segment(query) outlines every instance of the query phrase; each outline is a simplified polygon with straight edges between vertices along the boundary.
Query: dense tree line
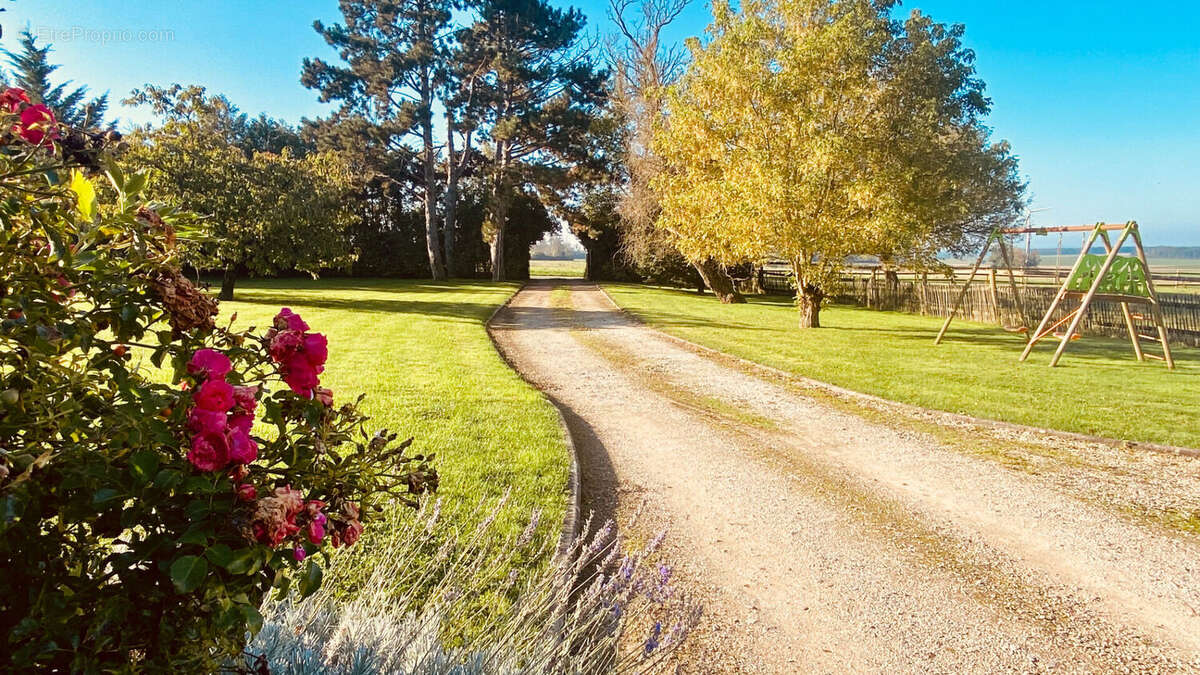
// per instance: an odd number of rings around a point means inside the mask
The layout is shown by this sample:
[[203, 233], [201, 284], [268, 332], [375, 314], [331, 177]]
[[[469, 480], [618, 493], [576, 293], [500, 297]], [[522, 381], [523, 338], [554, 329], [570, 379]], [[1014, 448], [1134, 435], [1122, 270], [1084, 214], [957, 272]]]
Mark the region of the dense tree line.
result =
[[435, 279], [486, 274], [497, 280], [527, 277], [529, 246], [555, 227], [571, 203], [561, 195], [583, 173], [603, 172], [605, 159], [597, 154], [597, 126], [605, 116], [607, 76], [584, 39], [584, 18], [577, 9], [557, 9], [542, 0], [471, 0], [457, 16], [448, 0], [342, 0], [342, 23], [314, 26], [338, 55], [338, 60], [306, 59], [301, 82], [319, 93], [320, 100], [340, 105], [328, 118], [305, 122], [305, 131], [320, 148], [349, 153], [365, 177], [362, 202], [371, 213], [362, 219], [360, 237], [377, 239], [370, 255], [381, 259], [361, 262], [372, 270], [387, 271], [389, 254], [408, 273], [413, 248], [424, 252], [426, 274]]
[[[225, 298], [240, 275], [328, 271], [441, 279], [455, 277], [526, 278], [530, 246], [565, 225], [586, 247], [591, 279], [644, 279], [710, 289], [724, 302], [742, 301], [734, 279], [754, 279], [757, 266], [782, 259], [792, 266], [805, 325], [814, 326], [848, 256], [870, 255], [889, 265], [931, 266], [940, 252], [968, 249], [994, 227], [1010, 221], [1024, 204], [1014, 156], [981, 122], [990, 107], [959, 26], [944, 26], [915, 11], [907, 20], [894, 18], [895, 3], [866, 0], [788, 0], [772, 3], [717, 4], [708, 34], [679, 49], [661, 37], [689, 0], [611, 0], [612, 33], [604, 44], [586, 37], [583, 13], [537, 0], [340, 0], [341, 21], [313, 25], [336, 55], [304, 59], [299, 81], [335, 109], [328, 115], [292, 126], [264, 115], [248, 117], [224, 98], [197, 87], [145, 87], [125, 102], [150, 107], [160, 120], [133, 133], [123, 158], [155, 169], [148, 190], [202, 214], [214, 237], [193, 252], [195, 267], [223, 272]], [[107, 97], [88, 99], [86, 88], [50, 83], [49, 49], [26, 34], [11, 60], [11, 78], [75, 125], [103, 129]]]

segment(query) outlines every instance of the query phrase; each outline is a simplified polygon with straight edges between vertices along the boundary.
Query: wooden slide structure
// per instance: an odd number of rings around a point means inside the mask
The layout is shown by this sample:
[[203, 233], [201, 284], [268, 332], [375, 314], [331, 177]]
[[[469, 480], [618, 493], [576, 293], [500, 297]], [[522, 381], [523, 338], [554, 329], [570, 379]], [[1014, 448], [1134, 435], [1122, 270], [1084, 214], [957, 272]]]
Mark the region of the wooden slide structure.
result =
[[[1025, 325], [1005, 330], [1027, 333], [1028, 339], [1019, 360], [1025, 361], [1038, 341], [1052, 335], [1060, 340], [1050, 363], [1051, 368], [1058, 364], [1069, 342], [1078, 338], [1078, 329], [1092, 301], [1105, 300], [1119, 303], [1136, 359], [1142, 362], [1148, 358], [1164, 361], [1169, 369], [1175, 369], [1165, 324], [1136, 221], [1123, 224], [1098, 223], [1094, 225], [1032, 228], [1001, 228], [990, 234], [935, 341], [939, 345], [957, 313], [968, 290], [992, 245], [997, 243], [1008, 272], [1008, 278], [1023, 324], [1025, 315], [1021, 294], [1017, 289], [1006, 237], [1021, 234], [1046, 234], [1054, 232], [1090, 232], [1079, 255], [1038, 326], [1031, 334]], [[1052, 319], [1066, 297], [1080, 297], [1078, 306], [1058, 320]], [[1158, 335], [1141, 334], [1137, 325], [1140, 320], [1151, 320]], [[1142, 340], [1157, 342], [1162, 346], [1162, 355], [1147, 352], [1143, 349]], [[1130, 237], [1135, 245], [1136, 256], [1120, 256], [1120, 249]], [[1103, 255], [1089, 253], [1098, 238], [1106, 249]], [[1148, 314], [1133, 313], [1130, 308], [1131, 303], [1148, 307]], [[1114, 243], [1108, 232], [1120, 232]], [[1065, 331], [1057, 332], [1065, 324]]]

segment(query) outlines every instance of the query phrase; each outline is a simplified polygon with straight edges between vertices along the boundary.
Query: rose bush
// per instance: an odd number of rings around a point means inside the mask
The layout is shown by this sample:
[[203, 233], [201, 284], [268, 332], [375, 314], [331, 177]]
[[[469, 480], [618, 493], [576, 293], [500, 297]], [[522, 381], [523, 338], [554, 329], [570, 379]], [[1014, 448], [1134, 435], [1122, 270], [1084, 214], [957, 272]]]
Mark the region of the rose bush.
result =
[[263, 621], [257, 609], [268, 592], [305, 596], [318, 589], [332, 549], [357, 541], [366, 515], [387, 502], [437, 487], [429, 457], [409, 456], [394, 434], [367, 434], [355, 402], [339, 406], [319, 379], [329, 355], [327, 341], [287, 308], [263, 331], [216, 325], [217, 303], [180, 273], [177, 241], [193, 235], [187, 215], [138, 199], [147, 175], [123, 172], [105, 158], [105, 144], [116, 140], [62, 128], [46, 108], [32, 104], [20, 89], [0, 93], [0, 403], [0, 648], [14, 670], [212, 671], [238, 653]]

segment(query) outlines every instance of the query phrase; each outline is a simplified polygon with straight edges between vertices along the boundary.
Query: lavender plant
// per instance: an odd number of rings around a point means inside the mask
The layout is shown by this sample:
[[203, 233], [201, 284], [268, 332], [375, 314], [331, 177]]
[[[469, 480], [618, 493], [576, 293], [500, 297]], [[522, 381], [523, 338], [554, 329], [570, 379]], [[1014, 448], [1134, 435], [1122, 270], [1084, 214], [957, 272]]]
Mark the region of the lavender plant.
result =
[[[374, 566], [358, 593], [342, 594], [333, 578], [315, 595], [300, 603], [288, 596], [264, 607], [265, 625], [248, 647], [242, 670], [278, 673], [405, 673], [620, 673], [654, 671], [681, 645], [700, 617], [700, 607], [672, 584], [672, 572], [659, 551], [662, 534], [640, 548], [629, 548], [611, 522], [587, 532], [555, 557], [550, 567], [526, 580], [513, 570], [498, 589], [492, 580], [518, 556], [527, 556], [548, 545], [536, 532], [540, 516], [536, 510], [522, 535], [499, 536], [492, 524], [504, 501], [477, 505], [480, 526], [463, 532], [455, 525], [465, 519], [442, 512], [442, 501], [427, 502], [416, 516], [397, 508], [377, 531], [381, 535], [339, 555], [356, 561], [339, 560], [334, 573], [353, 575], [356, 563]], [[506, 611], [487, 611], [471, 599], [496, 592], [517, 597]], [[409, 564], [433, 549], [429, 564]], [[456, 628], [473, 624], [482, 628], [464, 633]]]

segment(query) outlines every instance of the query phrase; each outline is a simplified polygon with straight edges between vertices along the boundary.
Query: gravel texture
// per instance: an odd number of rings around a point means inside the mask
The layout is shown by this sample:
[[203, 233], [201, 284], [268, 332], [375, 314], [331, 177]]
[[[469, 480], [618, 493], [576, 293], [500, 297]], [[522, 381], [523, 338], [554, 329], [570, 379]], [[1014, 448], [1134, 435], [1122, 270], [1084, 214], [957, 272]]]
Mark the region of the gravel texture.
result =
[[1200, 539], [1189, 525], [1200, 509], [1200, 459], [938, 426], [927, 434], [911, 418], [884, 409], [858, 409], [684, 346], [631, 320], [590, 283], [538, 282], [529, 285], [492, 321], [495, 342], [523, 375], [560, 404], [578, 447], [584, 511], [624, 522], [637, 510], [640, 517], [623, 535], [639, 539], [668, 528], [667, 548], [683, 584], [706, 601], [706, 623], [673, 667], [685, 672], [873, 672], [970, 673], [1005, 672], [1200, 672]]

